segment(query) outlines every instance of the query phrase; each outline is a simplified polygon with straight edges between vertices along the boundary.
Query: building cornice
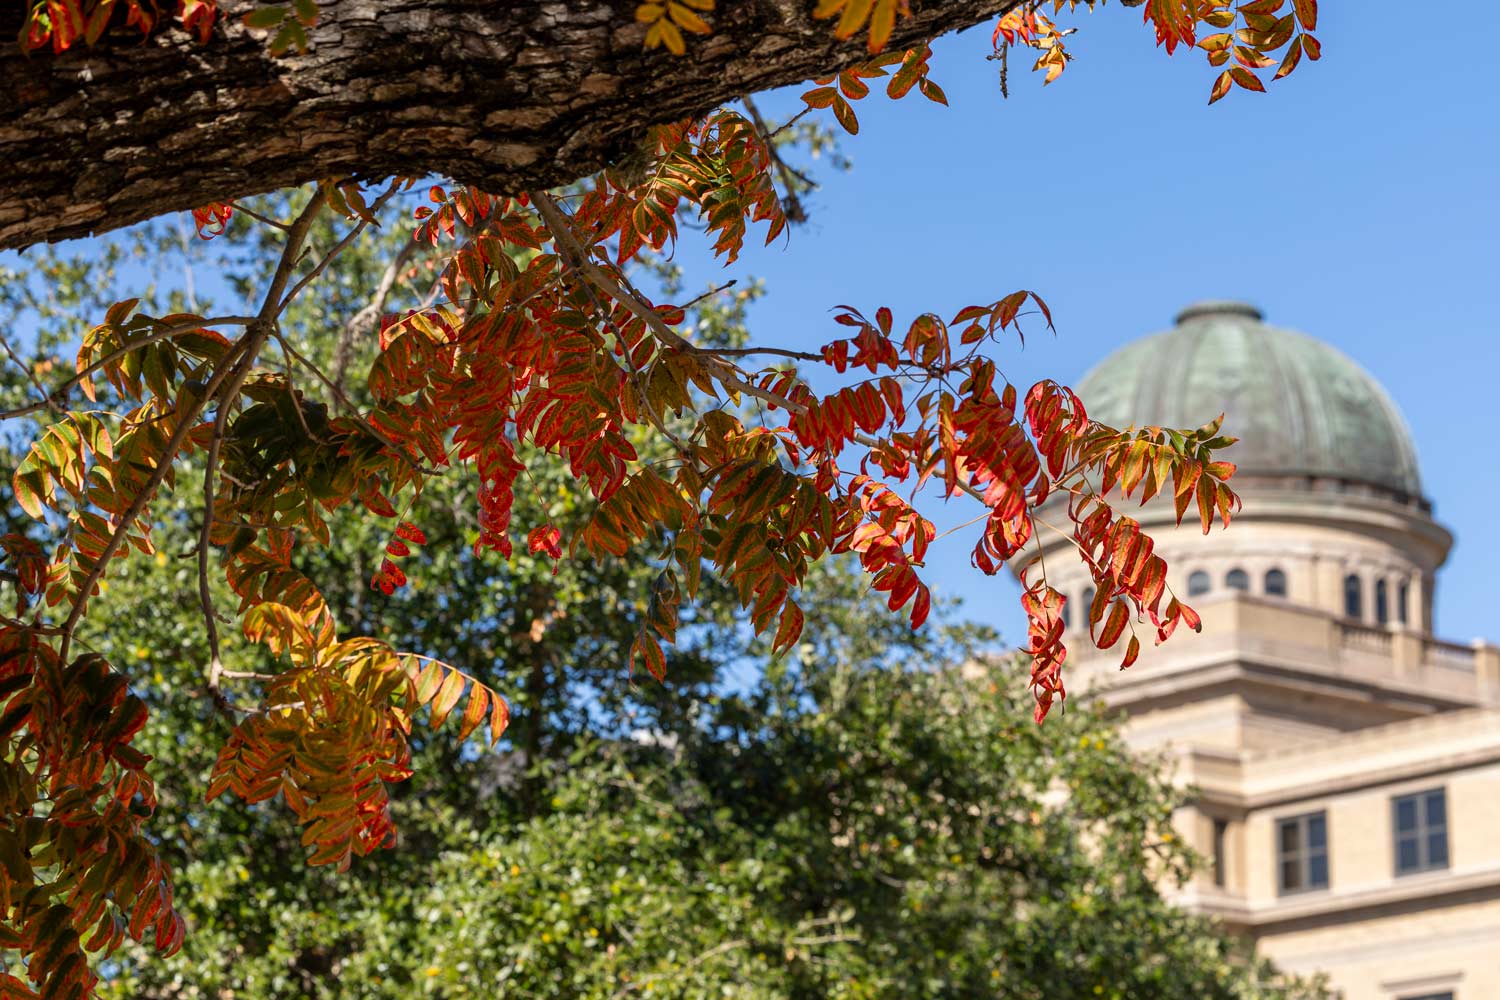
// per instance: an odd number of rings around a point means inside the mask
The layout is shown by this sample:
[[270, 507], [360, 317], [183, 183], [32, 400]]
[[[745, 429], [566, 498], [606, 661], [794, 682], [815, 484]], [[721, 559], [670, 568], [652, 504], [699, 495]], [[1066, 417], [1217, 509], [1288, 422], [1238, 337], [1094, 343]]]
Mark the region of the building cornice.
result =
[[1180, 905], [1254, 931], [1258, 935], [1287, 930], [1297, 925], [1329, 925], [1369, 919], [1372, 910], [1387, 909], [1404, 911], [1451, 906], [1457, 897], [1476, 897], [1500, 899], [1500, 865], [1462, 872], [1444, 872], [1407, 876], [1384, 885], [1347, 891], [1322, 891], [1278, 898], [1266, 903], [1250, 903], [1216, 890], [1186, 890], [1174, 898]]

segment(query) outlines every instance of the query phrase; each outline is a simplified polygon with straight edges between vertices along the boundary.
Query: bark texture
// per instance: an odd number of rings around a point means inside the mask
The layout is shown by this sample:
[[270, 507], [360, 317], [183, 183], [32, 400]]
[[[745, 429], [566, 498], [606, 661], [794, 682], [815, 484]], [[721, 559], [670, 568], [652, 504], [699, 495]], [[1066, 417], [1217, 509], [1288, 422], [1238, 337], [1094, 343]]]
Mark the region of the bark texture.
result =
[[[171, 211], [292, 186], [321, 177], [444, 174], [500, 194], [573, 180], [602, 166], [638, 142], [643, 126], [701, 113], [738, 96], [801, 81], [866, 57], [862, 40], [836, 42], [830, 22], [811, 19], [814, 0], [719, 0], [712, 36], [691, 38], [687, 56], [643, 50], [644, 28], [634, 22], [635, 0], [324, 0], [308, 54], [272, 59], [263, 40], [240, 24], [249, 0], [223, 0], [213, 39], [200, 45], [175, 28], [144, 40], [132, 29], [119, 29], [91, 49], [23, 55], [14, 40], [19, 21], [10, 3], [0, 22], [0, 249], [87, 235]], [[900, 20], [892, 46], [905, 46], [988, 19], [1020, 0], [912, 0], [913, 16]]]

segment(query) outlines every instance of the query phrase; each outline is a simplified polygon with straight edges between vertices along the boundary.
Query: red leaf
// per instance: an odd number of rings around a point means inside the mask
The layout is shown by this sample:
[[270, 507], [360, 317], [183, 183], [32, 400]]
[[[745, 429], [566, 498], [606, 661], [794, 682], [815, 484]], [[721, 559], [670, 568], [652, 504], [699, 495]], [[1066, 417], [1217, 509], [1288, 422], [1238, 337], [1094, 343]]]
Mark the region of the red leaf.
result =
[[1107, 649], [1111, 647], [1118, 641], [1128, 622], [1129, 614], [1127, 604], [1123, 601], [1115, 601], [1111, 603], [1109, 612], [1102, 629], [1096, 641], [1096, 645], [1101, 649]]
[[560, 559], [562, 555], [560, 544], [561, 531], [555, 526], [547, 525], [532, 529], [528, 534], [528, 550], [533, 554], [544, 552], [553, 559]]
[[790, 649], [800, 636], [804, 625], [804, 615], [795, 601], [788, 599], [783, 608], [773, 646], [773, 655], [778, 655]]

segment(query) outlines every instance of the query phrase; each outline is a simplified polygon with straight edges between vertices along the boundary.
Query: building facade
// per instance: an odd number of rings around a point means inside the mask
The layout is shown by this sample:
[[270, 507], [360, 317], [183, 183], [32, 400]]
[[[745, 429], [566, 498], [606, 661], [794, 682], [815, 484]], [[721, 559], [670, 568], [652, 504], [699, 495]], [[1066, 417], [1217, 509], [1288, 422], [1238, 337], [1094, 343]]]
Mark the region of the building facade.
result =
[[[1435, 576], [1453, 542], [1423, 497], [1415, 449], [1399, 412], [1378, 384], [1349, 359], [1325, 343], [1265, 323], [1247, 304], [1209, 301], [1180, 312], [1174, 328], [1119, 349], [1077, 387], [1092, 416], [1110, 425], [1200, 426], [1224, 410], [1227, 430], [1242, 439], [1225, 457], [1237, 463], [1243, 511], [1228, 530], [1204, 536], [1194, 522], [1175, 529], [1169, 500], [1137, 512], [1170, 566], [1169, 586], [1203, 616], [1202, 634], [1180, 631], [1125, 672], [1118, 671], [1120, 649], [1098, 654], [1082, 633], [1092, 583], [1075, 559], [1048, 558], [1052, 584], [1068, 596], [1072, 613], [1068, 685], [1123, 713], [1127, 738], [1141, 750], [1169, 753], [1194, 800], [1177, 818], [1182, 834], [1212, 865], [1180, 893], [1182, 905], [1216, 916], [1289, 971], [1326, 972], [1348, 1000], [1487, 1000], [1500, 997], [1500, 649], [1484, 642], [1450, 643], [1431, 634]], [[1054, 533], [1039, 533], [1026, 559], [1067, 546]]]

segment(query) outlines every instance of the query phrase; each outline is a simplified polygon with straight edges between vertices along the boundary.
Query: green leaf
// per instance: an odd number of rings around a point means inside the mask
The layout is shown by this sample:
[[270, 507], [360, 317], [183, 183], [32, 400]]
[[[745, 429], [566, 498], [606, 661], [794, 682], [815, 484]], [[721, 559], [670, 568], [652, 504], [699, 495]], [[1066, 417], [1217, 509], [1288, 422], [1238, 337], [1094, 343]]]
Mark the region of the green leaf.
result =
[[267, 30], [279, 26], [285, 18], [289, 9], [283, 5], [276, 6], [264, 7], [247, 13], [244, 17], [244, 23], [246, 27], [259, 30]]

